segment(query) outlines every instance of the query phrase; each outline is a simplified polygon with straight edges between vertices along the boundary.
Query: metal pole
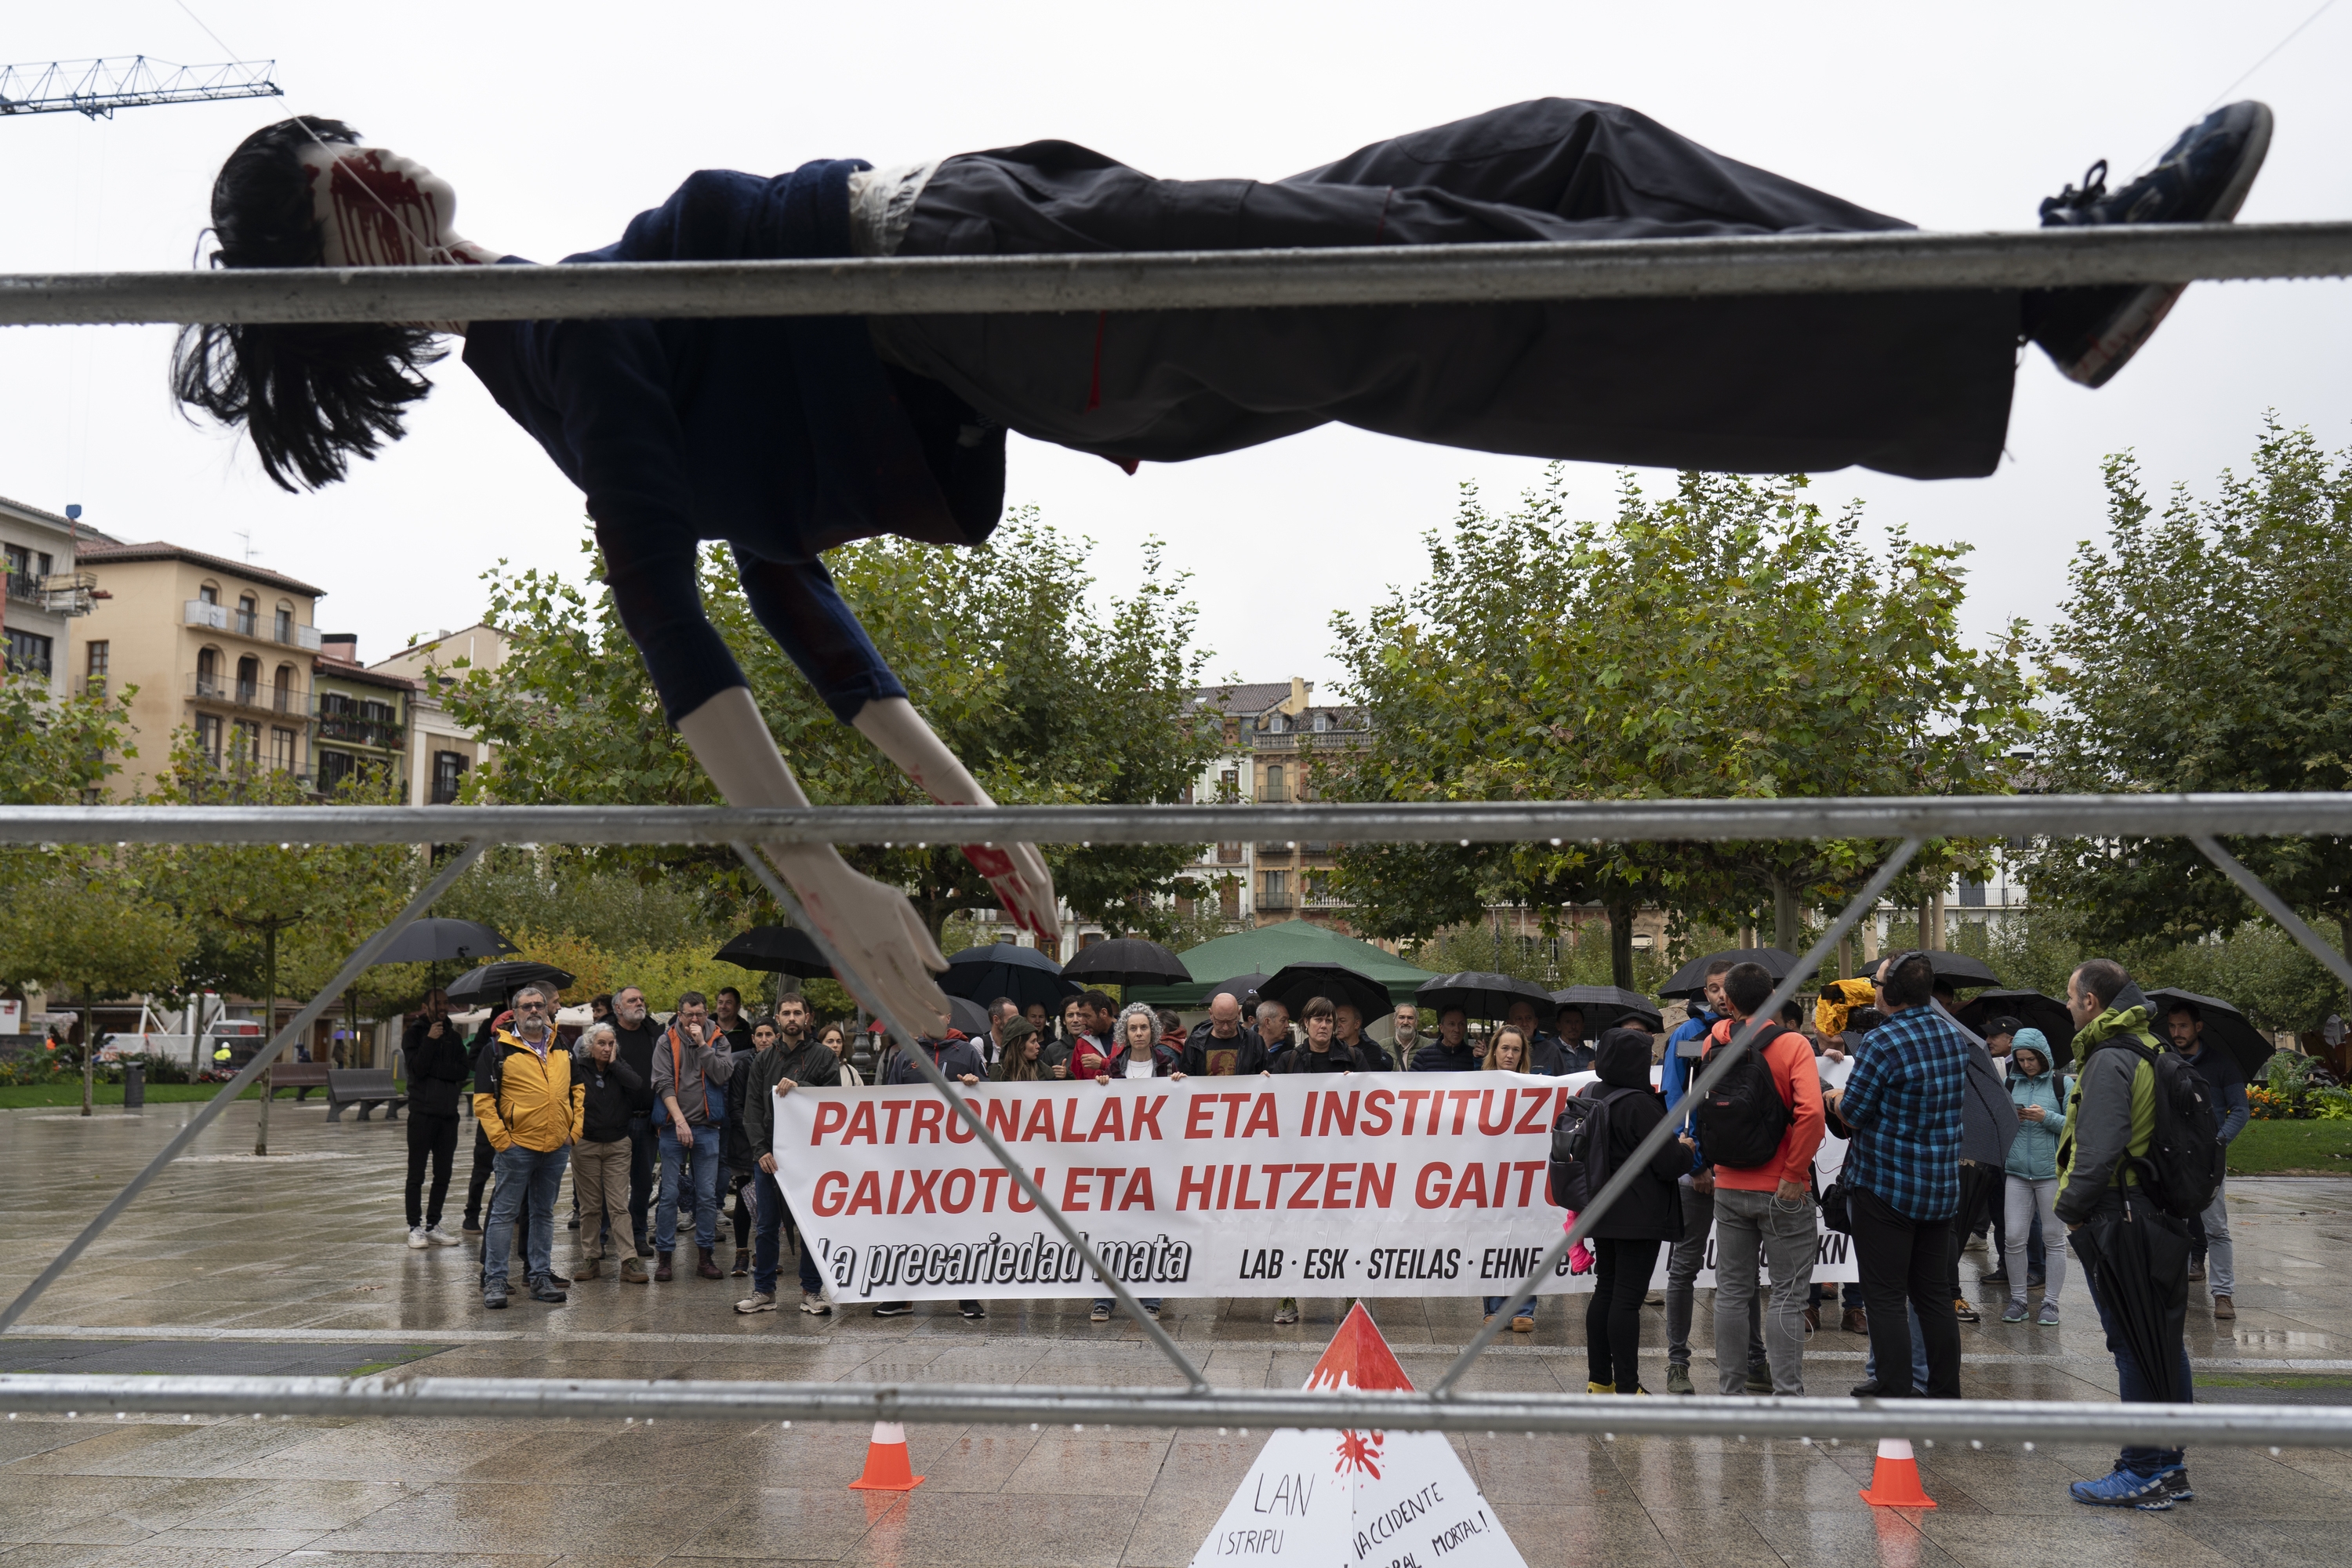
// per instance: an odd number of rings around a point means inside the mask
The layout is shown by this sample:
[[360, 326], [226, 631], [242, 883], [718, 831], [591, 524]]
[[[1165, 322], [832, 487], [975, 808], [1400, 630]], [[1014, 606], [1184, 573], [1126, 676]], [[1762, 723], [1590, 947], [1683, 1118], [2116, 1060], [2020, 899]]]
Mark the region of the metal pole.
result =
[[[1646, 1135], [1601, 1190], [1540, 1258], [1501, 1311], [1493, 1313], [1431, 1389], [1431, 1397], [1444, 1399], [1523, 1303], [1532, 1300], [1538, 1287], [1575, 1244], [1584, 1238], [1643, 1173], [1644, 1165], [1675, 1135], [1680, 1119], [1669, 1113]], [[1710, 1061], [1686, 1090], [1685, 1100], [1702, 1097], [1732, 1068], [1763, 1024], [1770, 1021], [1835, 948], [1837, 942], [1878, 900], [1925, 842], [1916, 837], [1906, 839], [1770, 994], [1766, 1003], [1719, 1052], [1709, 1052]]]
[[2267, 913], [2348, 987], [2352, 987], [2352, 964], [2334, 945], [2325, 941], [2273, 890], [2209, 834], [2192, 834], [2189, 840]]
[[232, 1105], [246, 1088], [265, 1072], [279, 1052], [305, 1031], [331, 1000], [360, 975], [405, 927], [423, 913], [488, 847], [487, 840], [474, 839], [410, 900], [393, 921], [361, 945], [331, 982], [203, 1107], [4, 1310], [0, 1310], [0, 1333], [5, 1333], [61, 1274], [197, 1136]]
[[234, 269], [0, 276], [0, 324], [178, 322], [319, 323], [404, 321], [1086, 312], [1353, 305], [1493, 305], [1549, 300], [1937, 289], [2018, 289], [2226, 279], [2336, 277], [2352, 273], [2352, 223], [2147, 225], [1972, 233], [1890, 232], [1633, 240], [983, 257], [971, 256], [455, 268]]
[[1871, 1440], [1890, 1436], [1927, 1442], [2146, 1443], [2332, 1447], [2352, 1444], [2352, 1409], [2340, 1406], [2158, 1405], [2051, 1401], [1907, 1401], [1717, 1396], [1635, 1400], [1580, 1394], [1467, 1393], [1442, 1400], [1417, 1394], [1239, 1388], [1196, 1394], [1159, 1387], [1034, 1386], [410, 1377], [397, 1373], [362, 1378], [93, 1374], [0, 1375], [0, 1410], [91, 1416], [109, 1412], [323, 1418], [672, 1419], [759, 1422], [1075, 1423], [1082, 1426], [1541, 1432], [1634, 1436]]
[[1109, 1269], [1091, 1246], [1038, 1185], [973, 1108], [919, 1047], [918, 1034], [881, 1005], [881, 999], [847, 967], [824, 934], [809, 920], [798, 900], [769, 864], [747, 843], [739, 841], [730, 846], [778, 902], [789, 920], [807, 933], [842, 980], [863, 1001], [871, 996], [877, 1013], [901, 1042], [918, 1068], [980, 1138], [1014, 1182], [1081, 1256], [1098, 1279], [1111, 1288], [1117, 1300], [1162, 1352], [1187, 1378], [1192, 1393], [1204, 1395], [1211, 1388], [1206, 1377]]

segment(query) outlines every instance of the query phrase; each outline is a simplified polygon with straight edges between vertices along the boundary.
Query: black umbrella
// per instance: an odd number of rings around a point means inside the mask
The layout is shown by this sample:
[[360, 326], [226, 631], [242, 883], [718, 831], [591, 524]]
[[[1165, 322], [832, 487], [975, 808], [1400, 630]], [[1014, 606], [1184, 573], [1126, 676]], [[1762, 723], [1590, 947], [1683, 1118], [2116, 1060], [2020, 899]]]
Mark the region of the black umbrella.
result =
[[984, 1009], [979, 1003], [961, 996], [951, 995], [948, 998], [951, 1026], [974, 1040], [980, 1040], [989, 1033], [990, 1023]]
[[1798, 962], [1796, 956], [1777, 948], [1750, 948], [1718, 952], [1696, 957], [1682, 966], [1656, 994], [1663, 998], [1688, 998], [1703, 994], [1708, 968], [1718, 960], [1732, 963], [1755, 963], [1764, 967], [1775, 982], [1784, 979]]
[[1475, 1017], [1496, 1020], [1506, 1017], [1512, 1004], [1522, 1001], [1531, 1004], [1539, 1020], [1552, 1005], [1551, 994], [1538, 984], [1508, 975], [1484, 972], [1465, 972], [1437, 976], [1416, 988], [1415, 1002], [1441, 1016], [1447, 1009], [1459, 1008]]
[[797, 927], [779, 924], [756, 926], [732, 939], [714, 955], [716, 959], [747, 969], [779, 973], [803, 978], [829, 977], [833, 972], [810, 936]]
[[2249, 1079], [2255, 1077], [2274, 1052], [2276, 1046], [2248, 1021], [2237, 1008], [2223, 1001], [2174, 988], [2159, 988], [2147, 993], [2151, 1031], [2165, 1039], [2166, 1012], [2173, 1002], [2187, 1002], [2197, 1008], [2203, 1022], [2203, 1038], [2207, 1047], [2224, 1046]]
[[[2181, 1353], [2186, 1308], [2185, 1294], [2176, 1284], [2186, 1277], [2189, 1243], [2184, 1228], [2158, 1215], [2145, 1198], [2126, 1197], [2132, 1206], [2128, 1222], [2121, 1212], [2099, 1210], [2070, 1237], [2077, 1256], [2095, 1275], [2094, 1286], [2116, 1334], [2124, 1339], [2161, 1403], [2180, 1403], [2190, 1397], [2189, 1392], [2175, 1386]], [[2159, 1288], [2158, 1279], [2177, 1282], [2172, 1289]]]
[[1250, 1005], [1253, 994], [1263, 996], [1263, 988], [1271, 977], [1262, 972], [1235, 976], [1210, 987], [1204, 995], [1203, 1004], [1205, 1007], [1207, 999], [1220, 994], [1229, 993], [1246, 1007]]
[[520, 960], [491, 963], [462, 973], [445, 988], [451, 1001], [502, 1002], [524, 984], [549, 984], [559, 991], [572, 984], [572, 974], [541, 962]]
[[1549, 994], [1555, 1005], [1555, 1018], [1559, 1007], [1573, 1005], [1583, 1009], [1589, 1027], [1606, 1028], [1628, 1016], [1642, 1018], [1653, 1034], [1664, 1030], [1664, 1026], [1662, 1011], [1643, 994], [1612, 985], [1575, 985]]
[[459, 919], [436, 918], [416, 920], [404, 929], [375, 961], [379, 964], [422, 962], [474, 961], [519, 951], [508, 940], [486, 924]]
[[941, 989], [951, 996], [962, 996], [985, 1004], [1002, 996], [1010, 998], [1024, 1011], [1033, 1004], [1044, 1005], [1050, 1012], [1058, 1012], [1065, 998], [1078, 994], [1084, 987], [1063, 977], [1061, 966], [1036, 949], [1006, 942], [963, 950], [950, 959], [948, 971], [939, 979]]
[[1934, 975], [1956, 987], [1997, 986], [2000, 984], [1999, 977], [1981, 961], [1968, 954], [1944, 950], [1936, 950], [1927, 954]]
[[2072, 1062], [2071, 1042], [2077, 1028], [2063, 1002], [2032, 990], [1993, 989], [1980, 992], [1953, 1010], [1956, 1019], [1980, 1035], [1988, 1034], [1991, 1020], [2004, 1016], [2017, 1019], [2021, 1025], [2041, 1030], [2053, 1048], [2052, 1066], [2063, 1067]]
[[1120, 938], [1096, 943], [1081, 950], [1061, 971], [1064, 976], [1094, 984], [1169, 985], [1192, 984], [1192, 976], [1175, 952], [1162, 944], [1138, 938]]
[[1343, 1003], [1354, 1006], [1366, 1023], [1389, 1016], [1395, 1008], [1385, 985], [1337, 963], [1307, 962], [1288, 964], [1257, 986], [1262, 998], [1280, 1002], [1297, 1017], [1307, 1001], [1319, 994], [1336, 1005]]

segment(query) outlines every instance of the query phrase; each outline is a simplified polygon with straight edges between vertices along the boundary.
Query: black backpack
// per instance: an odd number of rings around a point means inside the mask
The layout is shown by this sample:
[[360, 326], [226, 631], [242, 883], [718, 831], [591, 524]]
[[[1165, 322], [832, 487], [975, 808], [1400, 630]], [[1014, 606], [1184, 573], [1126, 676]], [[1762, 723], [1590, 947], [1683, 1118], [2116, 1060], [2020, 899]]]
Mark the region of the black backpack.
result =
[[1769, 1023], [1759, 1027], [1747, 1050], [1696, 1107], [1695, 1117], [1701, 1153], [1709, 1163], [1737, 1171], [1764, 1166], [1775, 1157], [1792, 1117], [1764, 1058], [1765, 1047], [1787, 1031]]
[[1549, 1196], [1556, 1206], [1581, 1212], [1607, 1184], [1611, 1131], [1608, 1104], [1621, 1094], [1637, 1091], [1618, 1086], [1593, 1099], [1580, 1095], [1569, 1099], [1553, 1125], [1548, 1179]]
[[2205, 1079], [2178, 1053], [2152, 1049], [2133, 1037], [2108, 1042], [2132, 1050], [2155, 1074], [2153, 1130], [2147, 1155], [2129, 1160], [2142, 1190], [2162, 1213], [2182, 1221], [2195, 1220], [2210, 1205], [2226, 1173], [2226, 1147], [2219, 1137], [2217, 1110]]

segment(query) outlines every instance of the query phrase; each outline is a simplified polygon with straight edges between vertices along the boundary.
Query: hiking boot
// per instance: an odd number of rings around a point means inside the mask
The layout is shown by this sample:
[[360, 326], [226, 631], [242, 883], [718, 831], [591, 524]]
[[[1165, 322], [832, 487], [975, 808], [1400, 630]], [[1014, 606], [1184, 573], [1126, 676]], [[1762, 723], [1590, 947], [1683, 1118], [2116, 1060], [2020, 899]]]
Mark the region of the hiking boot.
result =
[[2189, 1268], [2187, 1278], [2189, 1282], [2204, 1282], [2207, 1278], [2206, 1260], [2201, 1257], [2192, 1257]]
[[564, 1287], [572, 1283], [571, 1279], [558, 1274], [551, 1272], [546, 1278], [550, 1282], [558, 1287]]
[[1510, 1326], [1512, 1331], [1517, 1333], [1532, 1333], [1537, 1326], [1533, 1315], [1524, 1314], [1513, 1318]]
[[701, 1278], [710, 1279], [723, 1279], [725, 1275], [717, 1264], [715, 1247], [698, 1247], [698, 1259], [696, 1273]]
[[670, 1282], [674, 1279], [673, 1255], [672, 1251], [661, 1251], [656, 1254], [657, 1265], [653, 1277], [656, 1282]]
[[[1666, 1371], [1666, 1391], [1668, 1394], [1684, 1395], [1695, 1395], [1696, 1391], [1686, 1363], [1669, 1363]], [[1596, 1385], [1595, 1391], [1602, 1391]]]
[[2036, 1326], [2058, 1326], [2061, 1321], [2060, 1307], [2056, 1302], [2044, 1300], [2034, 1320]]
[[553, 1279], [550, 1277], [531, 1283], [530, 1289], [530, 1298], [535, 1301], [549, 1304], [560, 1304], [567, 1301], [567, 1293], [554, 1283]]
[[2108, 1476], [2095, 1481], [2077, 1481], [2070, 1485], [2069, 1493], [2075, 1501], [2092, 1506], [2133, 1508], [2145, 1511], [2164, 1511], [2173, 1507], [2175, 1499], [2161, 1475], [2143, 1475], [2119, 1468]]
[[[2101, 159], [2085, 174], [2081, 190], [2072, 186], [2040, 205], [2042, 226], [2074, 227], [2133, 224], [2227, 223], [2235, 217], [2263, 161], [2272, 136], [2273, 116], [2265, 105], [2247, 100], [2218, 110], [2182, 132], [2152, 170], [2113, 193], [2105, 189], [2106, 162]], [[2186, 286], [2173, 283], [2028, 290], [2024, 297], [2024, 335], [2045, 349], [2063, 375], [2086, 386], [2099, 387], [2113, 376], [2153, 333]]]
[[1864, 1335], [1868, 1334], [1868, 1322], [1866, 1310], [1859, 1305], [1844, 1309], [1842, 1319], [1841, 1326], [1843, 1331]]
[[833, 1306], [818, 1292], [803, 1291], [800, 1310], [805, 1314], [820, 1317], [832, 1315]]
[[1768, 1363], [1752, 1363], [1747, 1368], [1744, 1384], [1745, 1391], [1752, 1394], [1771, 1394], [1774, 1390], [1772, 1373]]
[[2212, 1316], [2217, 1321], [2233, 1321], [2237, 1316], [2231, 1296], [2217, 1294], [2212, 1299]]
[[1973, 1324], [1981, 1322], [1981, 1315], [1974, 1306], [1964, 1298], [1956, 1298], [1954, 1303], [1955, 1315], [1958, 1321]]
[[509, 1305], [509, 1297], [503, 1287], [494, 1290], [485, 1289], [483, 1305], [488, 1310], [505, 1310]]
[[596, 1279], [601, 1274], [601, 1261], [596, 1258], [589, 1258], [584, 1260], [578, 1266], [573, 1279], [582, 1281]]
[[[1110, 1308], [1098, 1302], [1090, 1309], [1090, 1321], [1098, 1323], [1109, 1321], [1111, 1314]], [[1282, 1321], [1277, 1315], [1276, 1321]]]
[[776, 1310], [778, 1306], [776, 1295], [772, 1291], [755, 1291], [751, 1295], [735, 1303], [734, 1310], [738, 1313], [746, 1315]]
[[412, 1249], [422, 1250], [427, 1248], [430, 1244], [426, 1238], [424, 1226], [412, 1226], [407, 1232], [406, 1240], [407, 1247]]
[[456, 1247], [461, 1245], [459, 1238], [441, 1230], [436, 1224], [425, 1226], [425, 1238], [429, 1245], [435, 1247]]
[[748, 1277], [751, 1271], [751, 1253], [750, 1248], [739, 1247], [734, 1249], [732, 1267], [730, 1271], [731, 1276], [737, 1278]]
[[2005, 1324], [2012, 1324], [2025, 1321], [2028, 1315], [2028, 1304], [2022, 1298], [2011, 1298], [2005, 1306], [2000, 1321]]
[[649, 1282], [649, 1277], [641, 1259], [633, 1255], [623, 1259], [619, 1276], [621, 1282], [643, 1284]]

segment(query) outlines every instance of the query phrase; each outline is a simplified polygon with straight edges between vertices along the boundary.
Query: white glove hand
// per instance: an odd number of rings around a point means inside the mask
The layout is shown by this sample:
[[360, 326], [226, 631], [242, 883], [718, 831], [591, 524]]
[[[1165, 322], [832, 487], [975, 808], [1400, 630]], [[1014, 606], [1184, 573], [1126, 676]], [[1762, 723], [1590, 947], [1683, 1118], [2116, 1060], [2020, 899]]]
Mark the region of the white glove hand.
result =
[[996, 892], [1006, 915], [1016, 926], [1053, 943], [1057, 954], [1061, 937], [1057, 900], [1045, 862], [1034, 846], [1024, 842], [989, 846], [967, 845], [961, 851]]
[[945, 957], [903, 893], [856, 872], [834, 850], [777, 846], [763, 851], [799, 897], [810, 920], [841, 958], [875, 994], [863, 999], [895, 1015], [910, 1026], [938, 1037], [949, 1026], [949, 1004], [931, 975], [947, 968]]

